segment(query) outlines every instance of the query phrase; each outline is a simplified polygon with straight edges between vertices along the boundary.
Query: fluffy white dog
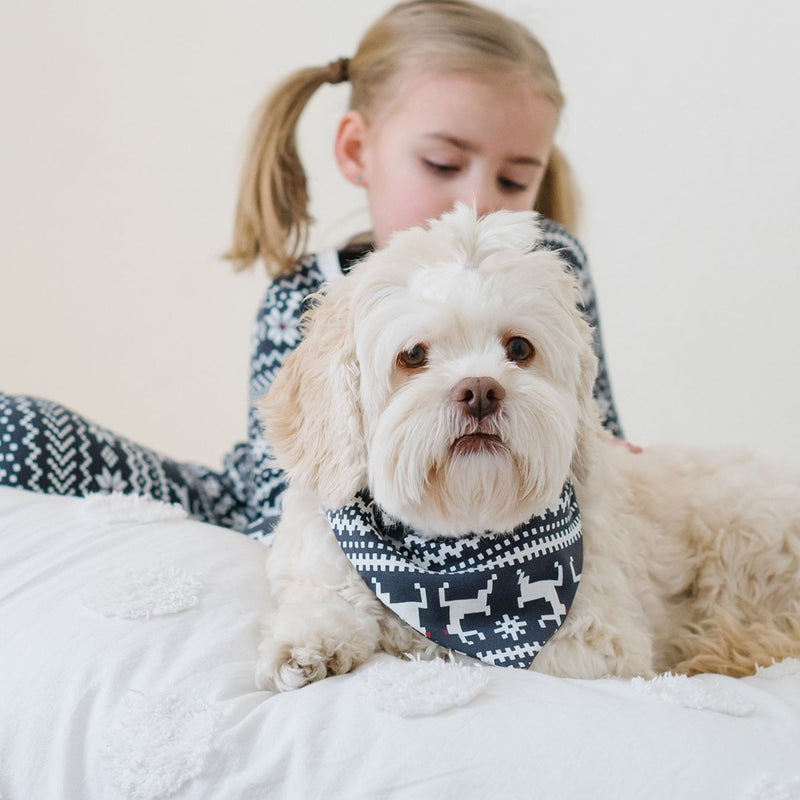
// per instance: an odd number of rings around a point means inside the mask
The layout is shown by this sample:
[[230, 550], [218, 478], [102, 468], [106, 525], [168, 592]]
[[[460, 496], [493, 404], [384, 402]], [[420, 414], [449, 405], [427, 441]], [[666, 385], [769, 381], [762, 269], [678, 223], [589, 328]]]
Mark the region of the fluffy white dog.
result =
[[[603, 432], [592, 393], [597, 365], [575, 282], [556, 253], [535, 248], [539, 235], [535, 214], [501, 212], [479, 219], [470, 208], [461, 207], [425, 228], [403, 232], [330, 288], [308, 317], [304, 340], [288, 359], [261, 405], [267, 439], [291, 481], [266, 569], [273, 600], [256, 676], [259, 687], [286, 690], [354, 668], [375, 652], [432, 654], [447, 646], [491, 662], [573, 677], [650, 675], [665, 671], [746, 673], [761, 663], [800, 653], [800, 473], [772, 467], [743, 454], [653, 447], [634, 455]], [[458, 556], [430, 586], [425, 581], [452, 552]], [[472, 575], [472, 588], [458, 589], [457, 576]], [[475, 573], [471, 552], [487, 570]], [[392, 581], [407, 574], [406, 587]]]

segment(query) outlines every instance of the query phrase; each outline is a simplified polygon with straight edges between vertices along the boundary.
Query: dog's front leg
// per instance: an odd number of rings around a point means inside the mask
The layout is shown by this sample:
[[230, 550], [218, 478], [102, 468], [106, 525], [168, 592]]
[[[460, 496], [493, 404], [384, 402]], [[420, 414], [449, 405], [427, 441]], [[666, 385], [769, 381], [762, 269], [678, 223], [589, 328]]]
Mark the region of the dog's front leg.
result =
[[640, 600], [630, 590], [629, 582], [623, 570], [609, 558], [585, 548], [591, 557], [584, 564], [583, 576], [572, 607], [564, 623], [548, 642], [533, 662], [532, 670], [563, 677], [593, 679], [613, 676], [627, 678], [636, 676], [651, 677], [654, 673], [653, 637]]
[[345, 673], [367, 660], [378, 648], [381, 632], [378, 618], [383, 613], [381, 605], [350, 565], [333, 535], [316, 494], [292, 487], [285, 495], [283, 513], [266, 566], [269, 589], [274, 606], [269, 615], [256, 669], [256, 682], [259, 688], [282, 691], [298, 688], [332, 674]]

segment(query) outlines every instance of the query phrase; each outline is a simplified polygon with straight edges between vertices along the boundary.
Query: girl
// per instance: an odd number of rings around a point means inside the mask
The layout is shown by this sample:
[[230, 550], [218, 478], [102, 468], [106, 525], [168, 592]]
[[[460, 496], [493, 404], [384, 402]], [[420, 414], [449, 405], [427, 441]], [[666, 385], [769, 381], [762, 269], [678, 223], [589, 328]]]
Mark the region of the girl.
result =
[[[254, 399], [267, 391], [282, 361], [299, 341], [298, 325], [306, 297], [343, 273], [371, 248], [384, 245], [393, 232], [424, 223], [450, 209], [458, 201], [475, 204], [480, 211], [535, 208], [543, 214], [544, 247], [560, 250], [581, 281], [586, 315], [597, 330], [595, 296], [583, 249], [566, 229], [575, 227], [575, 204], [566, 162], [552, 143], [564, 99], [546, 51], [521, 24], [466, 0], [408, 0], [393, 7], [365, 34], [354, 57], [293, 73], [268, 97], [260, 113], [245, 164], [229, 257], [240, 269], [260, 258], [273, 280], [255, 320], [249, 396]], [[271, 465], [256, 411], [250, 406], [248, 441], [233, 448], [219, 474], [199, 465], [178, 463], [98, 427], [53, 402], [0, 394], [0, 484], [75, 496], [111, 489], [182, 504], [192, 516], [262, 537], [274, 526], [285, 485], [282, 473]], [[340, 171], [347, 180], [365, 189], [372, 224], [371, 233], [341, 250], [303, 257], [310, 223], [306, 180], [294, 137], [301, 113], [314, 92], [325, 83], [350, 83], [351, 102], [336, 131], [334, 152]], [[600, 369], [595, 392], [608, 429], [621, 437], [598, 334]]]

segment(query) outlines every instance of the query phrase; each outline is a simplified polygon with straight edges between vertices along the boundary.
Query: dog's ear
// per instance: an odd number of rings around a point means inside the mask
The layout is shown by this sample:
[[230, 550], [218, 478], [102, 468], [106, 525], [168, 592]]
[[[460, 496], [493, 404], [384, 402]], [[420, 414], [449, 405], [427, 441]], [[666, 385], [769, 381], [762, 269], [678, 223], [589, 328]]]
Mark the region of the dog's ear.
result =
[[356, 359], [348, 277], [334, 282], [304, 320], [305, 334], [302, 342], [287, 358], [266, 395], [258, 403], [262, 418], [264, 433], [279, 466], [286, 470], [290, 480], [297, 480], [317, 492], [329, 507], [339, 507], [366, 484], [366, 452], [359, 399], [359, 371]]
[[572, 475], [580, 482], [585, 483], [589, 476], [596, 456], [599, 443], [605, 435], [596, 401], [593, 396], [598, 367], [598, 360], [592, 347], [592, 331], [576, 307], [576, 323], [581, 334], [581, 346], [579, 360], [579, 370], [577, 391], [578, 395], [578, 421], [575, 444], [571, 466]]

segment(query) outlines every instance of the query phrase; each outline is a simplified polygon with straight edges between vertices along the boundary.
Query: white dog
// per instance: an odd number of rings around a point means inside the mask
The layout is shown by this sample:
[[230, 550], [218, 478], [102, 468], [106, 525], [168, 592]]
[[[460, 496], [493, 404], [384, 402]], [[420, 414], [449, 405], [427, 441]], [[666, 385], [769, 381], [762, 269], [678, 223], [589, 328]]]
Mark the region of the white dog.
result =
[[[345, 278], [333, 283], [308, 318], [304, 340], [283, 366], [262, 405], [266, 436], [291, 482], [266, 568], [274, 602], [256, 673], [258, 686], [285, 690], [352, 669], [376, 652], [433, 654], [445, 646], [496, 663], [574, 677], [651, 675], [661, 671], [746, 673], [773, 659], [800, 654], [800, 473], [773, 468], [744, 454], [649, 447], [634, 455], [603, 432], [592, 393], [596, 370], [591, 330], [580, 315], [578, 289], [557, 254], [535, 247], [539, 233], [534, 213], [499, 212], [477, 220], [474, 211], [462, 206], [426, 228], [402, 232]], [[426, 581], [444, 563], [435, 584]]]

